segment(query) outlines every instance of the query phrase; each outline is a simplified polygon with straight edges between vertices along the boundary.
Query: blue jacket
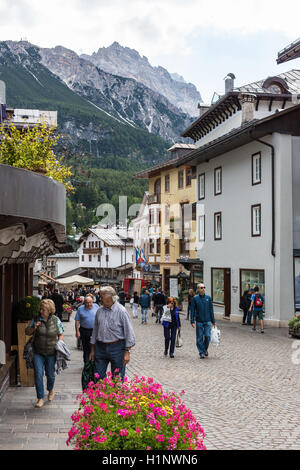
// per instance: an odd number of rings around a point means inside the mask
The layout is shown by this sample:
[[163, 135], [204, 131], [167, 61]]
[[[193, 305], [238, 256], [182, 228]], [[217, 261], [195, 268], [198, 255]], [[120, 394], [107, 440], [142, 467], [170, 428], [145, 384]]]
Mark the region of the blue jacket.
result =
[[150, 307], [150, 297], [149, 295], [144, 293], [144, 294], [141, 295], [139, 301], [139, 305], [140, 303], [141, 308], [145, 308], [145, 309]]
[[201, 295], [195, 295], [192, 300], [191, 307], [191, 324], [195, 323], [195, 321], [200, 323], [209, 322], [215, 324], [215, 321], [212, 301], [211, 297], [207, 295], [199, 296]]

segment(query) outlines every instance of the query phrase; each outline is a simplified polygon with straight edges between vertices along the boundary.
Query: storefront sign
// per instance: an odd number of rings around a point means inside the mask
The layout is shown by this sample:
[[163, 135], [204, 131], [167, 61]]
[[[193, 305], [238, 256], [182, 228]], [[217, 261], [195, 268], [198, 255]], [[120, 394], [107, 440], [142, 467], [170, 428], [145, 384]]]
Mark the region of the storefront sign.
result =
[[170, 278], [169, 280], [169, 284], [170, 296], [178, 298], [178, 279], [176, 278]]

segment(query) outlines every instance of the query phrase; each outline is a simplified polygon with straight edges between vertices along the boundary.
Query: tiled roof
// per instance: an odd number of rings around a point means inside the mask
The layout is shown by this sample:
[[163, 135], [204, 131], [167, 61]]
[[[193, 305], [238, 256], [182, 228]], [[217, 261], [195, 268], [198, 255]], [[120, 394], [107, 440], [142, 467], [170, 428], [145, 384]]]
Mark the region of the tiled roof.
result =
[[[88, 230], [94, 234], [100, 239], [108, 245], [111, 246], [125, 246], [125, 239], [124, 239], [120, 237], [115, 229], [97, 228], [92, 228]], [[129, 242], [126, 238], [126, 246], [128, 246], [132, 245], [132, 238]], [[127, 237], [130, 238], [132, 237]]]
[[[293, 69], [293, 70], [280, 74], [276, 76], [282, 79], [287, 83], [288, 91], [293, 94], [300, 93], [300, 70]], [[233, 91], [246, 92], [257, 93], [261, 93], [272, 94], [272, 88], [264, 88], [263, 85], [266, 81], [266, 79], [263, 79], [234, 89]]]

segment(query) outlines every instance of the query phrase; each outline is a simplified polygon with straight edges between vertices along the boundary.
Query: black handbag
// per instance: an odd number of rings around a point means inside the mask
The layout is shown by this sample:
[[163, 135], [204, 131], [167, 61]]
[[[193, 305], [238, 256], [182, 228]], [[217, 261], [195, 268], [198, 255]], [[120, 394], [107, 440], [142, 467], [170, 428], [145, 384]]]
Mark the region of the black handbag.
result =
[[94, 362], [90, 361], [86, 363], [85, 362], [82, 372], [81, 382], [82, 384], [82, 390], [85, 390], [90, 382], [94, 382], [94, 384], [97, 380], [94, 375], [95, 371], [95, 367]]

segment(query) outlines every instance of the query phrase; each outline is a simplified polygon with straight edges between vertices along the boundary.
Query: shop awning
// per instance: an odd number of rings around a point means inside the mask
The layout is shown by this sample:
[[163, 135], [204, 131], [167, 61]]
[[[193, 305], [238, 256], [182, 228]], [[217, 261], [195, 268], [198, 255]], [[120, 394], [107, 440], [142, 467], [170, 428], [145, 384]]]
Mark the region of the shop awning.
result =
[[70, 285], [68, 286], [77, 285], [94, 285], [94, 280], [90, 278], [87, 278], [79, 275], [75, 275], [73, 276], [72, 276], [56, 280], [57, 283], [61, 285]]

